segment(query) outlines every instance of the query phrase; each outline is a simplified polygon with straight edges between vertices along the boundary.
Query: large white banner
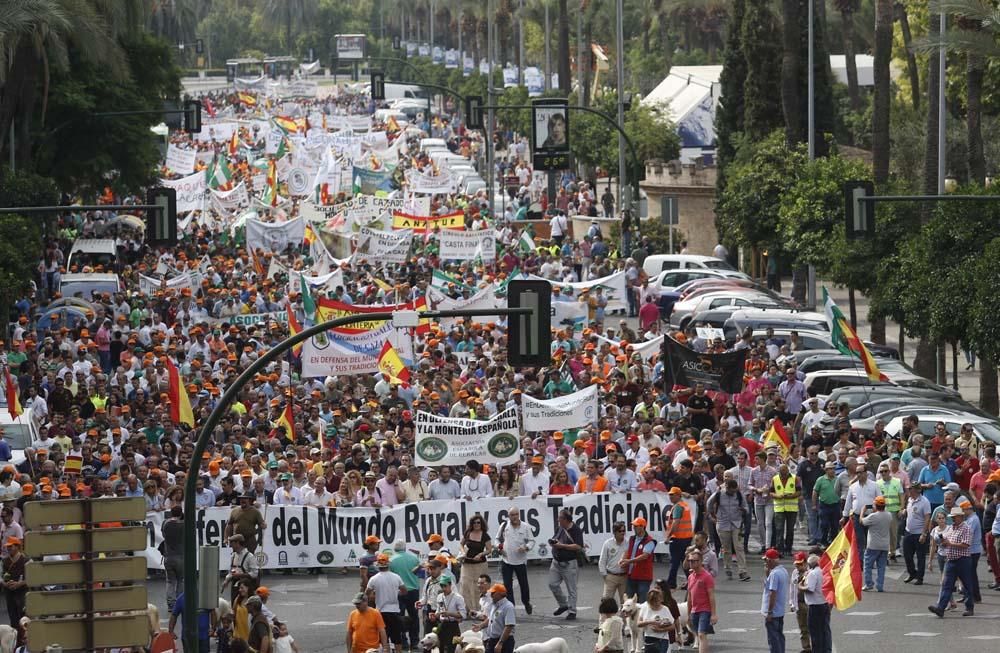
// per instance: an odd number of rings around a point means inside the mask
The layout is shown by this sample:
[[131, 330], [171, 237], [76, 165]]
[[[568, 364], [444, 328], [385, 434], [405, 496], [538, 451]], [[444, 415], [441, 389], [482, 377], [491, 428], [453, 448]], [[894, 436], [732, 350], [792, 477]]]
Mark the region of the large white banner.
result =
[[548, 400], [539, 399], [522, 394], [522, 413], [523, 427], [525, 431], [551, 431], [584, 426], [595, 423], [598, 415], [597, 404], [598, 394], [596, 385], [592, 385], [582, 390], [568, 395]]
[[203, 123], [201, 132], [194, 135], [195, 140], [205, 142], [223, 142], [230, 141], [234, 132], [239, 128], [239, 123], [231, 121], [225, 122]]
[[[459, 500], [423, 501], [385, 508], [341, 508], [273, 505], [260, 507], [266, 524], [262, 546], [257, 551], [258, 560], [265, 569], [324, 567], [345, 567], [356, 569], [363, 552], [363, 541], [368, 534], [380, 537], [387, 549], [398, 540], [406, 542], [407, 548], [423, 558], [428, 554], [427, 540], [432, 533], [441, 535], [448, 550], [457, 551], [470, 517], [477, 514], [484, 519], [487, 531], [495, 536], [506, 522], [510, 511], [517, 509], [531, 533], [527, 553], [530, 560], [551, 559], [552, 552], [548, 544], [558, 528], [558, 514], [561, 509], [568, 509], [583, 533], [585, 553], [592, 558], [599, 556], [604, 541], [613, 536], [613, 526], [617, 521], [629, 524], [639, 516], [647, 520], [649, 533], [657, 544], [657, 552], [667, 552], [663, 530], [672, 504], [665, 493], [636, 492], [632, 493], [592, 493], [561, 496], [476, 499], [472, 501]], [[199, 546], [219, 546], [219, 571], [228, 571], [232, 555], [224, 536], [231, 507], [200, 509], [195, 519]], [[144, 553], [149, 568], [162, 569], [162, 557], [156, 548], [162, 540], [163, 513], [150, 513], [147, 517], [148, 545]], [[698, 513], [694, 501], [686, 500], [694, 519]], [[499, 562], [499, 552], [495, 546], [490, 562]]]
[[410, 192], [418, 193], [437, 194], [448, 194], [456, 192], [456, 180], [448, 169], [441, 169], [438, 175], [425, 174], [415, 169], [409, 169], [406, 173], [406, 181], [409, 187]]
[[413, 233], [409, 230], [387, 232], [366, 227], [362, 227], [359, 231], [355, 255], [360, 258], [364, 258], [372, 262], [401, 264], [407, 261], [412, 241]]
[[608, 301], [606, 310], [620, 310], [627, 309], [627, 290], [625, 272], [621, 271], [601, 278], [582, 282], [556, 282], [534, 275], [522, 275], [523, 278], [548, 281], [551, 285], [557, 285], [564, 289], [570, 289], [574, 296], [585, 290], [590, 290], [600, 286], [604, 295]]
[[203, 170], [177, 180], [160, 179], [160, 185], [176, 189], [176, 209], [179, 213], [202, 209], [203, 200], [207, 191], [207, 187], [205, 171]]
[[160, 279], [139, 274], [139, 293], [145, 296], [153, 296], [157, 290], [164, 288], [176, 292], [186, 288], [193, 288], [200, 283], [200, 275], [197, 277], [189, 273], [185, 273], [166, 280], [165, 288]]
[[296, 247], [300, 245], [304, 238], [305, 221], [299, 217], [292, 220], [280, 223], [266, 223], [252, 218], [246, 219], [246, 240], [248, 248], [254, 251], [258, 249], [272, 253], [283, 253], [290, 244]]
[[551, 302], [552, 318], [551, 322], [554, 328], [560, 328], [569, 330], [576, 338], [582, 337], [582, 333], [586, 324], [588, 313], [588, 306], [582, 302], [576, 301], [564, 301], [554, 300]]
[[301, 354], [303, 377], [308, 378], [334, 376], [352, 374], [367, 374], [379, 372], [378, 357], [385, 342], [390, 341], [404, 362], [412, 360], [412, 346], [410, 338], [401, 330], [395, 329], [391, 322], [384, 322], [382, 326], [374, 329], [357, 333], [346, 333], [330, 331], [305, 341]]
[[471, 261], [481, 258], [484, 263], [489, 263], [494, 261], [496, 257], [496, 232], [490, 229], [473, 231], [443, 230], [438, 236], [440, 251], [440, 259], [445, 260], [453, 259]]
[[219, 318], [210, 318], [207, 320], [211, 325], [225, 323], [238, 326], [246, 326], [265, 325], [273, 322], [277, 322], [283, 325], [288, 323], [288, 316], [287, 311], [277, 311], [264, 313], [244, 314]]
[[[488, 286], [478, 291], [469, 298], [452, 299], [433, 286], [428, 289], [427, 295], [433, 303], [435, 310], [488, 310], [507, 305], [505, 300], [497, 300], [493, 286]], [[453, 318], [440, 318], [439, 322], [444, 326], [448, 326], [462, 322], [462, 318], [455, 317]], [[475, 320], [479, 322], [492, 322], [499, 321], [499, 316], [495, 315], [476, 316]]]
[[211, 205], [214, 210], [221, 215], [226, 216], [232, 215], [242, 208], [249, 206], [250, 202], [248, 193], [244, 182], [241, 181], [238, 185], [228, 191], [218, 191], [210, 188]]
[[463, 465], [470, 459], [501, 466], [518, 463], [520, 455], [520, 431], [518, 415], [515, 408], [511, 407], [486, 421], [444, 417], [421, 411], [416, 416], [414, 458], [417, 465]]
[[171, 142], [168, 147], [165, 159], [165, 167], [175, 174], [182, 175], [189, 175], [193, 173], [195, 169], [195, 164], [197, 157], [197, 151], [192, 149], [181, 149]]

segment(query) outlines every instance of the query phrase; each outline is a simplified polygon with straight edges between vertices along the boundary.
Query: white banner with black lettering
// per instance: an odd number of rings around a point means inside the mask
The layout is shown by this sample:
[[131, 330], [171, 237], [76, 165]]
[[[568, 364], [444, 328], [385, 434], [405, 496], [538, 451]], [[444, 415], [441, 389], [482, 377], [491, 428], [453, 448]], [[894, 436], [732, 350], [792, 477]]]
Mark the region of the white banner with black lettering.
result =
[[522, 413], [523, 427], [525, 431], [551, 431], [594, 424], [598, 415], [597, 406], [598, 393], [596, 384], [569, 395], [546, 400], [538, 399], [522, 394]]
[[292, 220], [280, 223], [267, 223], [251, 218], [246, 219], [246, 242], [249, 249], [255, 251], [259, 249], [271, 253], [283, 253], [289, 245], [297, 247], [301, 244], [304, 238], [305, 221], [299, 217]]
[[446, 169], [441, 169], [437, 175], [424, 173], [415, 169], [410, 169], [406, 171], [405, 178], [411, 192], [416, 193], [439, 194], [448, 194], [456, 192], [456, 185], [457, 181], [450, 171]]
[[194, 172], [198, 151], [191, 149], [182, 149], [171, 143], [169, 144], [165, 158], [165, 167], [174, 174], [181, 175], [189, 175]]
[[234, 214], [240, 209], [249, 206], [250, 202], [245, 183], [241, 181], [237, 186], [227, 191], [218, 191], [210, 188], [211, 200], [211, 205], [214, 210], [221, 215], [226, 216]]
[[490, 229], [471, 231], [443, 230], [437, 236], [439, 243], [440, 259], [445, 260], [454, 259], [472, 261], [479, 258], [485, 263], [494, 262], [496, 255], [496, 232]]
[[518, 463], [520, 455], [520, 428], [518, 415], [515, 408], [511, 407], [486, 421], [444, 417], [421, 411], [416, 414], [414, 458], [417, 465], [463, 465], [470, 459], [500, 466]]
[[391, 322], [384, 322], [381, 327], [357, 333], [345, 333], [330, 331], [306, 340], [303, 346], [301, 358], [304, 378], [335, 376], [350, 374], [366, 374], [379, 372], [378, 361], [379, 355], [385, 342], [390, 341], [404, 362], [412, 361], [412, 341], [404, 331], [395, 329]]
[[412, 230], [394, 231], [390, 232], [373, 229], [363, 226], [359, 231], [355, 253], [358, 257], [382, 263], [395, 263], [400, 264], [407, 262], [413, 235]]
[[202, 209], [207, 187], [205, 171], [202, 170], [181, 179], [173, 180], [161, 179], [160, 184], [167, 187], [174, 188], [176, 192], [176, 209], [178, 213]]
[[[661, 553], [666, 552], [664, 528], [672, 504], [666, 493], [637, 492], [633, 493], [591, 493], [562, 496], [477, 499], [473, 501], [459, 500], [422, 501], [385, 508], [321, 508], [302, 506], [261, 506], [266, 525], [263, 544], [257, 551], [258, 560], [265, 569], [322, 567], [357, 568], [365, 536], [380, 536], [385, 549], [402, 539], [408, 548], [423, 558], [429, 553], [426, 541], [432, 533], [442, 535], [447, 550], [457, 552], [469, 519], [476, 513], [484, 518], [487, 532], [497, 534], [506, 522], [509, 511], [516, 509], [529, 529], [528, 558], [532, 560], [551, 559], [552, 551], [548, 543], [558, 528], [559, 510], [569, 510], [574, 523], [582, 529], [585, 553], [592, 559], [599, 556], [604, 541], [613, 536], [613, 525], [617, 522], [629, 524], [639, 516], [647, 520], [649, 532]], [[225, 536], [230, 507], [200, 509], [194, 521], [198, 546], [218, 546], [222, 548], [219, 558], [220, 572], [229, 570], [231, 555]], [[150, 569], [163, 569], [163, 559], [157, 548], [162, 540], [163, 513], [151, 513], [147, 516], [148, 546], [143, 553]], [[685, 499], [695, 520], [698, 508], [692, 500]], [[495, 547], [490, 562], [499, 561], [499, 550]]]
[[225, 323], [238, 326], [246, 326], [265, 325], [273, 322], [277, 322], [283, 325], [287, 324], [288, 320], [288, 316], [287, 311], [272, 312], [248, 314], [244, 314], [219, 318], [208, 318], [208, 323], [213, 325]]

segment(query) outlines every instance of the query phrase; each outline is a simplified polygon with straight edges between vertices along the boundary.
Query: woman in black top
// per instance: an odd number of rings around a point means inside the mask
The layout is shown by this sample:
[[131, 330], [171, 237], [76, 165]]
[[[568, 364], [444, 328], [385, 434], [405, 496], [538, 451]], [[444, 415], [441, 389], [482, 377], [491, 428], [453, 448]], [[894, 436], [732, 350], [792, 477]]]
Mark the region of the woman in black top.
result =
[[476, 605], [479, 592], [476, 584], [479, 576], [487, 572], [487, 558], [492, 551], [492, 541], [486, 529], [485, 519], [477, 513], [472, 516], [460, 544], [463, 558], [462, 569], [460, 581], [460, 593], [467, 601], [468, 605]]

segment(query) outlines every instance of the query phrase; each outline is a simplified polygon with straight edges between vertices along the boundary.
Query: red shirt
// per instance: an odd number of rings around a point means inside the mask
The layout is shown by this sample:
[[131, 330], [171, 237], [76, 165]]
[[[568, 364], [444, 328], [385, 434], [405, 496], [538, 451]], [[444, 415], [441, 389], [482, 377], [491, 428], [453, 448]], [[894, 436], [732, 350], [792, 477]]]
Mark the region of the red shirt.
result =
[[709, 592], [714, 589], [715, 584], [714, 579], [706, 569], [702, 567], [701, 571], [697, 572], [692, 571], [689, 575], [687, 588], [688, 592], [689, 614], [693, 614], [697, 612], [711, 612], [711, 604]]
[[[957, 466], [954, 480], [962, 490], [969, 490], [970, 485], [973, 475], [979, 472], [980, 464], [977, 458], [970, 456], [961, 456], [955, 460]], [[963, 470], [963, 465], [968, 461], [968, 466]]]
[[640, 326], [643, 330], [647, 330], [655, 323], [659, 320], [659, 308], [657, 302], [645, 302], [639, 310], [639, 316]]

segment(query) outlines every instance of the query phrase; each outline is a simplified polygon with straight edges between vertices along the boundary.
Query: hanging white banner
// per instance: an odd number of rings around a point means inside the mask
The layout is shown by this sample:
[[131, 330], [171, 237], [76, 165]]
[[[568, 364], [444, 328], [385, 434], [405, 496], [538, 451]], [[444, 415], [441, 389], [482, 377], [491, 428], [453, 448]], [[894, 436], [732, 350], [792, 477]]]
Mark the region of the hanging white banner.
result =
[[248, 248], [255, 251], [259, 249], [272, 253], [283, 253], [289, 245], [296, 247], [300, 245], [304, 238], [305, 221], [299, 217], [292, 220], [280, 223], [267, 223], [251, 218], [246, 219], [246, 242]]
[[603, 294], [607, 299], [607, 310], [618, 310], [627, 309], [627, 290], [625, 272], [621, 271], [595, 280], [568, 283], [564, 282], [556, 282], [534, 275], [520, 275], [524, 278], [546, 281], [553, 285], [557, 285], [564, 289], [570, 289], [574, 297], [584, 290], [592, 290], [600, 285]]
[[496, 257], [496, 232], [490, 228], [485, 230], [469, 231], [444, 230], [437, 236], [439, 243], [439, 255], [442, 260], [449, 260], [454, 259], [472, 261], [478, 258], [485, 263], [493, 262]]
[[194, 172], [198, 151], [191, 149], [181, 149], [171, 142], [168, 146], [165, 158], [165, 167], [171, 172], [178, 175], [189, 175]]
[[411, 230], [387, 232], [366, 227], [362, 227], [358, 233], [357, 247], [354, 253], [356, 256], [373, 262], [402, 264], [407, 261], [413, 235]]
[[485, 421], [444, 417], [422, 411], [416, 413], [414, 459], [417, 465], [427, 466], [446, 465], [463, 465], [470, 460], [500, 466], [518, 463], [520, 456], [520, 429], [518, 415], [514, 406]]
[[522, 394], [522, 413], [524, 431], [552, 431], [594, 424], [598, 415], [597, 406], [598, 393], [596, 384], [572, 394], [548, 400], [539, 399]]
[[410, 192], [418, 193], [437, 194], [449, 194], [456, 192], [456, 180], [449, 170], [445, 169], [441, 169], [437, 175], [426, 174], [412, 168], [407, 171], [405, 176]]
[[249, 195], [246, 188], [245, 183], [241, 181], [237, 186], [228, 191], [219, 191], [210, 189], [211, 208], [221, 215], [228, 216], [237, 212], [241, 209], [249, 205]]
[[155, 292], [162, 289], [176, 292], [186, 288], [194, 288], [196, 281], [190, 273], [186, 273], [166, 280], [165, 286], [160, 279], [139, 274], [139, 293], [148, 297], [154, 296]]
[[161, 179], [160, 184], [167, 187], [174, 188], [176, 192], [176, 209], [179, 213], [201, 209], [203, 200], [207, 191], [205, 170], [196, 172], [192, 175], [176, 180]]
[[384, 322], [382, 326], [372, 330], [348, 334], [330, 331], [310, 339], [304, 343], [301, 356], [304, 378], [335, 376], [351, 374], [366, 374], [379, 372], [378, 358], [384, 343], [388, 340], [404, 360], [412, 360], [412, 347], [410, 337], [402, 331], [395, 329], [391, 322]]
[[[427, 295], [434, 304], [434, 309], [442, 311], [459, 310], [488, 310], [506, 306], [506, 300], [497, 300], [493, 287], [489, 286], [479, 290], [473, 295], [467, 298], [453, 299], [432, 286], [428, 290]], [[440, 318], [440, 323], [444, 326], [448, 326], [462, 322], [462, 318], [455, 317], [453, 318]], [[499, 321], [499, 315], [476, 316], [475, 320], [479, 322], [492, 322]]]

